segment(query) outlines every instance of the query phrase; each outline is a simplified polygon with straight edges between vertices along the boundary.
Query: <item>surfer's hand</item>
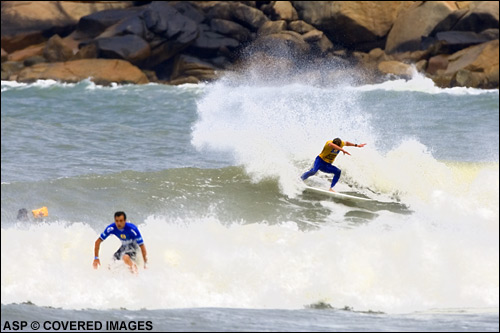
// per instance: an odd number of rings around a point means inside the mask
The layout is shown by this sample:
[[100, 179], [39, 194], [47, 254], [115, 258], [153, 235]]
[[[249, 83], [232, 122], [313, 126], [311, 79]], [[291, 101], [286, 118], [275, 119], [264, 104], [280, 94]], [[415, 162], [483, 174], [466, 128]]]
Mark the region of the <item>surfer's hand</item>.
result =
[[363, 147], [367, 144], [365, 143], [361, 144], [357, 144], [357, 147]]
[[147, 262], [145, 262], [144, 265], [144, 269], [147, 269]]
[[98, 259], [94, 259], [93, 264], [93, 268], [96, 269], [97, 269], [100, 264], [100, 260]]
[[344, 154], [345, 156], [345, 154], [350, 155], [352, 155], [350, 153], [344, 150], [342, 150]]

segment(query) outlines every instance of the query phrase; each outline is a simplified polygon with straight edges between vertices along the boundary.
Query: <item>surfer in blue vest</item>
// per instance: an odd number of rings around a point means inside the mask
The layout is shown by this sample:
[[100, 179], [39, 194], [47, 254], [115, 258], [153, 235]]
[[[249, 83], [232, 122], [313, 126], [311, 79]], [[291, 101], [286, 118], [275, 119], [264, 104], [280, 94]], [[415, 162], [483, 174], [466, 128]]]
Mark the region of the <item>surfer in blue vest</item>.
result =
[[119, 211], [114, 214], [115, 222], [107, 226], [101, 235], [95, 242], [93, 268], [97, 269], [100, 264], [99, 255], [100, 243], [105, 240], [109, 235], [113, 234], [120, 239], [122, 243], [121, 247], [114, 253], [114, 260], [123, 260], [125, 263], [133, 273], [137, 273], [137, 267], [133, 260], [135, 260], [139, 247], [142, 253], [144, 264], [144, 268], [146, 268], [147, 260], [147, 252], [141, 234], [136, 225], [126, 221], [126, 215], [123, 211]]
[[364, 147], [367, 143], [359, 144], [355, 144], [347, 141], [343, 142], [340, 138], [336, 138], [326, 142], [322, 151], [316, 158], [314, 162], [313, 167], [302, 175], [300, 179], [305, 180], [318, 172], [318, 170], [322, 171], [326, 173], [330, 173], [334, 174], [329, 191], [334, 192], [333, 188], [339, 180], [341, 173], [340, 169], [332, 165], [335, 159], [340, 152], [343, 152], [344, 154], [351, 155], [351, 154], [342, 148], [345, 146]]

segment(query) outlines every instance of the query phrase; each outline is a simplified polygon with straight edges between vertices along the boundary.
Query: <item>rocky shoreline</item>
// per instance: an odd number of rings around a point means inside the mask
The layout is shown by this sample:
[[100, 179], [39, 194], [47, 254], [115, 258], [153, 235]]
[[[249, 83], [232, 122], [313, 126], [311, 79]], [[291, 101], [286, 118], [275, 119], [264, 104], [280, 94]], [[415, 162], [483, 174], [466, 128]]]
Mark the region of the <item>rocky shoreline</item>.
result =
[[152, 82], [171, 84], [195, 83], [215, 80], [229, 72], [240, 73], [251, 64], [269, 65], [274, 73], [294, 73], [305, 67], [324, 81], [342, 80], [343, 75], [362, 83], [379, 82], [388, 78], [409, 78], [415, 70], [430, 78], [440, 87], [460, 86], [493, 89], [499, 88], [499, 3], [495, 1], [239, 1], [170, 1], [166, 2], [130, 1], [36, 1], [1, 1], [2, 33], [1, 45], [2, 79], [31, 82], [41, 79], [52, 79], [67, 82], [76, 82], [90, 77], [96, 83], [106, 85], [112, 82], [141, 84]]

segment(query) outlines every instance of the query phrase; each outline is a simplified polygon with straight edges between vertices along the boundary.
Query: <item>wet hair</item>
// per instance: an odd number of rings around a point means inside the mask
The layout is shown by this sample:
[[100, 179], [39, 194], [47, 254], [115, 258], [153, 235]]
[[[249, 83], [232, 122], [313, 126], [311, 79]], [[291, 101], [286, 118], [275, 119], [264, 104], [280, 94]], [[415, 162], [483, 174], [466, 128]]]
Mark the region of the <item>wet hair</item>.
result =
[[332, 142], [338, 146], [340, 147], [342, 142], [340, 138], [334, 138]]
[[126, 216], [125, 212], [121, 211], [116, 211], [118, 212], [115, 212], [114, 216], [115, 218], [123, 215], [124, 217], [125, 222], [126, 220]]
[[19, 209], [17, 216], [17, 220], [28, 220], [28, 212], [26, 208], [21, 208], [23, 209]]

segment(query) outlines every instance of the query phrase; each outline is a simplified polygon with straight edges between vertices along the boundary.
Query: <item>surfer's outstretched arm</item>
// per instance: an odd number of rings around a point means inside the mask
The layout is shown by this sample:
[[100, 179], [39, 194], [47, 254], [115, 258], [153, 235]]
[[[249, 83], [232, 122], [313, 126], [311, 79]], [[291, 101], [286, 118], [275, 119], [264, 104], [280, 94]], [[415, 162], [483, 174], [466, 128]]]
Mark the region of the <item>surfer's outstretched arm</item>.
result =
[[365, 146], [367, 144], [365, 143], [359, 144], [353, 143], [346, 141], [345, 144], [345, 146], [349, 146], [360, 147], [360, 148]]
[[100, 264], [99, 255], [100, 243], [101, 245], [102, 240], [103, 239], [99, 238], [95, 241], [94, 255], [94, 259], [93, 264], [94, 269], [97, 269]]
[[147, 258], [147, 253], [146, 248], [144, 244], [141, 244], [140, 247], [142, 254], [144, 263], [144, 267], [146, 270]]

